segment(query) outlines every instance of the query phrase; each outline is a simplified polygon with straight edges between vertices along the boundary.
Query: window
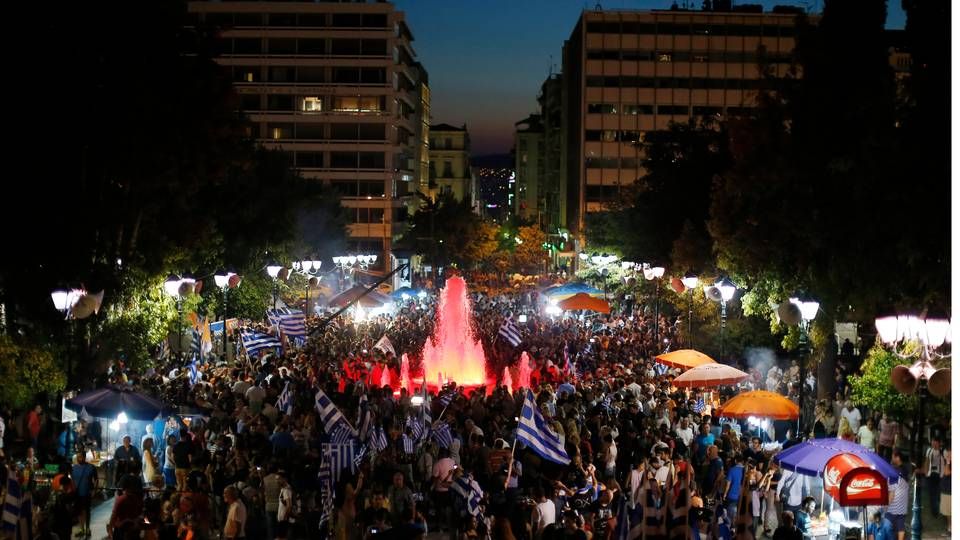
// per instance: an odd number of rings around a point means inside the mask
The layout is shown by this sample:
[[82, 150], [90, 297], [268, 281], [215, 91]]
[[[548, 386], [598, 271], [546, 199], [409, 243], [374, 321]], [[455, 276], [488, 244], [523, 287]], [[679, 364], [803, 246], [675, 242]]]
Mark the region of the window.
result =
[[293, 138], [293, 124], [285, 124], [268, 124], [268, 134], [270, 138], [274, 140], [289, 139]]
[[233, 82], [259, 82], [260, 78], [260, 66], [234, 66], [232, 69]]
[[289, 95], [284, 95], [272, 94], [267, 96], [267, 110], [274, 111], [289, 111], [293, 110], [293, 96]]
[[618, 191], [618, 186], [614, 185], [587, 185], [585, 192], [586, 198], [589, 200], [606, 200], [616, 198]]
[[325, 68], [321, 66], [302, 66], [297, 68], [296, 74], [298, 82], [304, 82], [313, 83], [326, 81], [325, 72]]
[[622, 53], [622, 59], [626, 61], [648, 61], [652, 60], [654, 55], [653, 51], [643, 50], [623, 50]]
[[357, 154], [354, 152], [330, 152], [330, 168], [357, 168]]
[[233, 54], [261, 54], [262, 50], [262, 43], [260, 38], [235, 38], [233, 41]]
[[298, 19], [298, 25], [301, 27], [326, 27], [326, 14], [299, 14]]
[[454, 176], [453, 172], [452, 163], [450, 160], [443, 160], [443, 170], [441, 176], [443, 178], [453, 178]]
[[260, 110], [260, 94], [240, 94], [240, 106], [241, 110], [249, 111], [253, 111]]
[[361, 40], [357, 39], [332, 39], [331, 54], [335, 55], [350, 56], [357, 56], [361, 54]]
[[330, 182], [332, 186], [341, 196], [348, 197], [381, 197], [385, 194], [383, 181], [366, 181], [362, 180], [358, 181], [335, 181]]
[[588, 104], [588, 113], [593, 114], [617, 114], [617, 106], [613, 104], [597, 103]]
[[380, 39], [365, 39], [361, 41], [361, 54], [365, 56], [387, 56], [387, 44], [386, 40]]
[[385, 68], [360, 68], [360, 81], [365, 84], [384, 84], [386, 81], [386, 72]]
[[298, 42], [298, 50], [300, 54], [326, 54], [326, 44], [327, 40], [323, 39], [309, 38], [302, 38], [297, 40]]
[[325, 138], [324, 125], [316, 123], [299, 123], [296, 128], [296, 135], [297, 139], [310, 140], [321, 140]]
[[235, 25], [239, 27], [252, 27], [261, 26], [263, 22], [262, 14], [258, 13], [235, 13]]
[[276, 38], [268, 40], [269, 54], [295, 54], [296, 52], [297, 41], [294, 39], [277, 39]]
[[323, 168], [323, 152], [298, 151], [295, 155], [295, 163], [298, 168]]
[[311, 96], [309, 97], [303, 97], [301, 101], [301, 105], [300, 109], [304, 112], [323, 112], [323, 102], [322, 97]]
[[334, 27], [341, 27], [358, 28], [362, 26], [362, 15], [359, 13], [335, 13], [332, 18]]
[[587, 59], [596, 60], [618, 60], [620, 56], [620, 51], [616, 50], [594, 50], [586, 52]]
[[354, 223], [383, 223], [384, 213], [384, 208], [354, 208], [352, 213], [354, 218]]
[[383, 97], [379, 96], [336, 96], [333, 100], [333, 110], [339, 112], [380, 112], [383, 108]]
[[271, 66], [268, 71], [269, 81], [274, 82], [292, 82], [295, 80], [296, 72], [295, 68], [291, 66]]
[[637, 169], [639, 166], [639, 160], [636, 158], [621, 158], [621, 168], [626, 169]]
[[632, 115], [645, 114], [649, 115], [654, 113], [654, 109], [652, 105], [623, 105], [623, 114], [628, 115]]
[[297, 25], [296, 14], [292, 13], [272, 13], [268, 15], [269, 26], [273, 26], [288, 27]]
[[719, 115], [723, 112], [721, 107], [699, 106], [693, 106], [693, 115], [698, 116], [710, 116]]
[[358, 162], [359, 168], [370, 169], [383, 169], [385, 166], [385, 154], [381, 152], [358, 152]]
[[334, 67], [333, 76], [333, 82], [340, 83], [360, 83], [360, 72], [359, 68], [343, 67]]
[[631, 22], [622, 22], [622, 32], [625, 34], [655, 34], [656, 31], [655, 24], [651, 23]]
[[586, 168], [618, 168], [619, 164], [619, 160], [617, 158], [607, 157], [588, 157], [586, 160]]
[[387, 14], [364, 14], [362, 18], [362, 26], [365, 28], [387, 28]]
[[657, 110], [658, 114], [663, 115], [688, 115], [688, 107], [684, 105], [685, 106], [676, 106], [658, 105]]
[[673, 55], [670, 53], [662, 53], [662, 52], [657, 54], [657, 61], [660, 63], [669, 63], [673, 61]]

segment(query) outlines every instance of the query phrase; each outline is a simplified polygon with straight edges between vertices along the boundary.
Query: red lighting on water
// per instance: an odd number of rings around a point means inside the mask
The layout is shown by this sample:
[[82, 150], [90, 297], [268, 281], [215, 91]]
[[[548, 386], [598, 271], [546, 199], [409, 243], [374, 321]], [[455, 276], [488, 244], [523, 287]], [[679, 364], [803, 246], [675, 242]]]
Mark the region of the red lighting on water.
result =
[[486, 384], [485, 358], [481, 343], [474, 337], [471, 325], [471, 304], [467, 294], [466, 284], [462, 277], [456, 276], [447, 280], [439, 301], [439, 314], [433, 336], [426, 342], [423, 351], [423, 377], [428, 387], [435, 388], [450, 381], [455, 381], [458, 386], [474, 387]]

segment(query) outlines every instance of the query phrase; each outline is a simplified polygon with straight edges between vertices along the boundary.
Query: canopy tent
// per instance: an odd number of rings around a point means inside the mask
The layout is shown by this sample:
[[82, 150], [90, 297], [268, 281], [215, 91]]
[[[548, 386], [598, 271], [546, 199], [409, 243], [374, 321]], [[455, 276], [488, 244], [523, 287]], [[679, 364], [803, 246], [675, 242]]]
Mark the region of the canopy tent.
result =
[[655, 357], [657, 362], [669, 367], [686, 370], [705, 364], [716, 364], [715, 360], [704, 354], [692, 349], [681, 349], [679, 350], [662, 354]]
[[161, 401], [125, 388], [113, 387], [106, 387], [83, 393], [67, 401], [65, 405], [68, 409], [77, 412], [85, 410], [87, 414], [94, 417], [109, 418], [117, 417], [120, 413], [125, 413], [129, 419], [145, 421], [151, 421], [167, 409]]
[[679, 388], [697, 388], [736, 384], [748, 378], [748, 374], [730, 366], [724, 364], [714, 363], [706, 363], [692, 368], [675, 378], [672, 385]]
[[[367, 287], [357, 285], [337, 295], [329, 300], [328, 304], [330, 307], [341, 308], [355, 300], [367, 291]], [[357, 302], [361, 307], [368, 308], [377, 308], [394, 301], [388, 296], [375, 290], [373, 290], [361, 298]]]
[[782, 395], [762, 390], [742, 392], [735, 396], [722, 405], [717, 413], [718, 417], [738, 418], [742, 419], [754, 417], [784, 420], [795, 419], [799, 417], [799, 406]]
[[837, 438], [811, 439], [793, 446], [776, 454], [773, 459], [779, 462], [784, 469], [791, 470], [807, 476], [821, 476], [828, 462], [835, 456], [846, 453], [855, 455], [864, 461], [869, 466], [879, 471], [887, 478], [890, 483], [895, 483], [900, 476], [896, 468], [879, 455], [856, 443]]
[[420, 291], [407, 286], [404, 286], [390, 293], [389, 296], [395, 300], [402, 299], [405, 294], [409, 297], [416, 297]]
[[559, 301], [569, 298], [579, 293], [584, 293], [593, 297], [599, 298], [604, 296], [604, 292], [600, 290], [583, 283], [578, 282], [576, 283], [568, 283], [561, 286], [546, 290], [541, 293], [550, 300]]
[[597, 298], [595, 298], [585, 293], [578, 293], [566, 299], [561, 301], [557, 305], [560, 309], [567, 310], [588, 310], [603, 313], [609, 313], [611, 309], [607, 301]]

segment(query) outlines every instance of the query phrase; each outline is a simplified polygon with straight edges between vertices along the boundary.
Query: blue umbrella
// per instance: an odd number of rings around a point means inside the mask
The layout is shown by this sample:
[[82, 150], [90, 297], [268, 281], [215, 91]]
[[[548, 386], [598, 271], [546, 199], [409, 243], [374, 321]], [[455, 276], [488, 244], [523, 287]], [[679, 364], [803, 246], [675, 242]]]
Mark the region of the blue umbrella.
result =
[[584, 293], [596, 297], [601, 297], [605, 294], [600, 290], [583, 283], [575, 282], [577, 283], [570, 283], [544, 291], [542, 294], [553, 300], [563, 300], [579, 293]]
[[864, 447], [856, 443], [837, 438], [827, 439], [810, 439], [782, 451], [773, 457], [785, 469], [809, 476], [822, 476], [824, 468], [829, 460], [840, 453], [850, 453], [856, 455], [869, 465], [884, 475], [891, 483], [895, 483], [900, 476], [899, 471], [883, 458]]
[[122, 411], [128, 418], [143, 421], [151, 421], [166, 409], [161, 401], [135, 392], [129, 389], [114, 387], [106, 387], [83, 393], [65, 402], [66, 408], [78, 412], [85, 409], [88, 414], [93, 417], [110, 418], [118, 416]]
[[401, 299], [404, 293], [411, 297], [415, 297], [419, 291], [410, 287], [405, 286], [398, 289], [389, 294], [395, 299]]

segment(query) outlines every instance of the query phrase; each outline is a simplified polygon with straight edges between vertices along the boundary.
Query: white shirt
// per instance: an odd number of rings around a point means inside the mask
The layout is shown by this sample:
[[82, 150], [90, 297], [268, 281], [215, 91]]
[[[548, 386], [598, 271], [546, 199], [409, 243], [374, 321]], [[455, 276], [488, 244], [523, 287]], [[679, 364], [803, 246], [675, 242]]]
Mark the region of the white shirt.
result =
[[251, 403], [258, 402], [262, 402], [266, 395], [265, 391], [262, 387], [256, 386], [252, 386], [246, 390], [245, 395], [246, 399]]
[[875, 450], [876, 433], [863, 424], [857, 432], [859, 444], [871, 450]]
[[246, 509], [241, 500], [237, 499], [229, 507], [224, 533], [224, 538], [245, 538], [244, 529], [245, 523], [247, 518]]
[[655, 478], [660, 485], [665, 485], [669, 477], [670, 469], [668, 466], [662, 466], [657, 468], [655, 474]]
[[676, 433], [678, 438], [683, 442], [685, 446], [689, 447], [694, 439], [694, 435], [692, 427], [688, 424], [687, 428], [677, 428]]
[[293, 489], [288, 485], [280, 490], [278, 502], [277, 520], [281, 522], [288, 522], [293, 521]]
[[[778, 484], [777, 489], [780, 499], [784, 504], [796, 507], [801, 505], [803, 493], [804, 477], [793, 472], [785, 470]], [[789, 490], [783, 493], [788, 487]]]
[[556, 522], [556, 510], [553, 501], [548, 499], [544, 502], [538, 503], [535, 510], [537, 518], [535, 529], [538, 533], [544, 529], [547, 526]]
[[845, 407], [841, 412], [841, 418], [846, 418], [851, 428], [854, 433], [858, 433], [859, 431], [862, 416], [859, 410], [855, 406], [851, 411]]

